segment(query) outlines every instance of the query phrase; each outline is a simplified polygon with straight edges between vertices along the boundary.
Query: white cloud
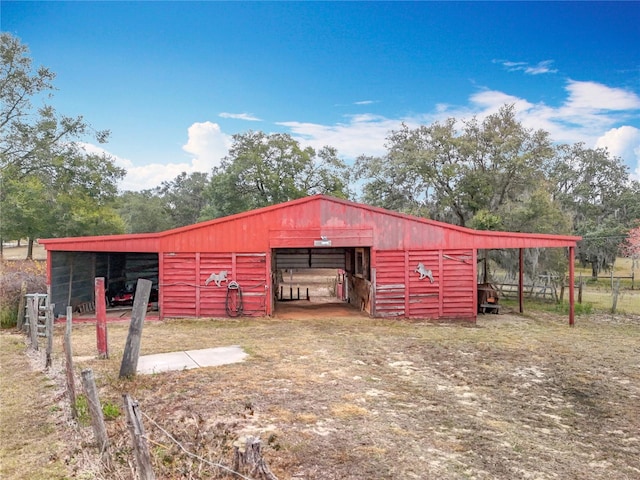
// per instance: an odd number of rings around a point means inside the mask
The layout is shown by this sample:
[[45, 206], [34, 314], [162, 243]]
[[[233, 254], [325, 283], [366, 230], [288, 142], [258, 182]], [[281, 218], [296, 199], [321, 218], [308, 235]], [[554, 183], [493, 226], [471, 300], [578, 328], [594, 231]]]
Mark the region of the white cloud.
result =
[[631, 163], [631, 174], [634, 179], [640, 181], [640, 129], [630, 126], [623, 126], [619, 128], [613, 128], [597, 139], [595, 146], [599, 148], [607, 148], [612, 155], [625, 159], [629, 163]]
[[[404, 119], [388, 119], [382, 116], [367, 114], [359, 115], [347, 116], [349, 122], [329, 125], [291, 121], [278, 123], [278, 125], [287, 127], [295, 138], [303, 144], [310, 146], [317, 150], [327, 145], [335, 147], [340, 155], [349, 158], [355, 158], [361, 155], [382, 155], [385, 151], [384, 147], [385, 139], [391, 130], [398, 129]], [[409, 119], [404, 120], [415, 127], [418, 123]]]
[[466, 106], [456, 106], [437, 104], [433, 112], [395, 119], [369, 114], [348, 116], [346, 122], [329, 125], [292, 121], [280, 122], [279, 125], [287, 127], [295, 138], [305, 145], [309, 145], [317, 149], [325, 145], [334, 146], [343, 157], [354, 158], [360, 155], [380, 155], [385, 153], [385, 141], [390, 131], [398, 129], [402, 122], [412, 127], [451, 117], [461, 120], [468, 119], [474, 116], [481, 120], [487, 116], [496, 112], [505, 104], [513, 104], [519, 119], [525, 127], [548, 131], [554, 141], [566, 143], [584, 142], [589, 148], [606, 144], [612, 153], [623, 158], [633, 171], [638, 169], [638, 128], [624, 125], [630, 117], [637, 119], [637, 111], [640, 107], [640, 97], [633, 92], [592, 82], [582, 82], [570, 80], [566, 86], [567, 96], [563, 104], [554, 108], [541, 102], [537, 103], [500, 91], [487, 89], [472, 94]]
[[218, 124], [207, 121], [193, 123], [188, 129], [188, 141], [182, 148], [186, 152], [194, 156], [190, 162], [170, 163], [166, 164], [154, 163], [143, 165], [135, 165], [133, 161], [116, 155], [101, 147], [87, 143], [82, 144], [87, 152], [98, 154], [107, 154], [113, 158], [116, 165], [126, 170], [127, 174], [119, 185], [121, 191], [127, 190], [138, 191], [155, 188], [165, 181], [170, 181], [182, 173], [204, 172], [209, 173], [214, 166], [218, 166], [222, 158], [227, 155], [231, 142], [231, 136], [222, 132]]
[[110, 152], [102, 147], [87, 143], [82, 144], [86, 152], [100, 155], [105, 154], [111, 157], [116, 165], [126, 170], [126, 175], [119, 185], [120, 191], [138, 191], [155, 188], [163, 182], [172, 180], [182, 172], [189, 172], [196, 171], [190, 163], [181, 163], [163, 164], [155, 163], [138, 166], [134, 165], [132, 161], [114, 154]]
[[219, 117], [223, 118], [236, 119], [248, 121], [261, 121], [263, 120], [250, 113], [236, 113], [220, 112]]
[[583, 82], [570, 80], [566, 88], [569, 93], [569, 97], [566, 104], [569, 109], [584, 110], [591, 112], [603, 110], [610, 111], [618, 111], [640, 109], [640, 97], [633, 92], [619, 88], [614, 88], [594, 82]]
[[370, 105], [376, 103], [375, 101], [371, 100], [366, 100], [362, 101], [357, 101], [352, 104], [356, 105]]
[[192, 164], [193, 171], [209, 172], [214, 166], [219, 166], [222, 158], [226, 155], [231, 144], [231, 136], [222, 132], [218, 124], [207, 121], [193, 123], [188, 129], [188, 142], [182, 147], [185, 152], [193, 155]]
[[553, 60], [546, 60], [538, 62], [536, 65], [531, 65], [527, 62], [518, 62], [499, 60], [493, 60], [493, 63], [500, 63], [509, 71], [521, 71], [529, 75], [537, 75], [551, 73], [557, 73], [558, 70], [552, 68]]

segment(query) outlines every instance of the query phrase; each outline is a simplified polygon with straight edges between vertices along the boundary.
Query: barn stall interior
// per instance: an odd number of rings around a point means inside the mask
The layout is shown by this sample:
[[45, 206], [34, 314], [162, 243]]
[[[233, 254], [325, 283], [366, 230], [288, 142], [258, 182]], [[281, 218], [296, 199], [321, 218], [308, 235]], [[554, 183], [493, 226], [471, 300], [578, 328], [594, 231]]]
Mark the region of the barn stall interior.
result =
[[289, 302], [296, 302], [296, 307], [307, 307], [317, 310], [317, 304], [343, 303], [370, 314], [370, 293], [371, 289], [369, 260], [370, 256], [368, 248], [354, 247], [333, 248], [329, 247], [318, 248], [281, 248], [273, 250], [273, 286], [275, 313], [282, 311]]
[[[92, 303], [94, 277], [105, 277], [109, 292], [127, 290], [128, 282], [141, 278], [150, 278], [157, 290], [159, 317], [226, 317], [275, 315], [301, 290], [300, 297], [311, 305], [318, 303], [317, 281], [308, 280], [320, 271], [335, 283], [335, 298], [359, 314], [364, 313], [372, 317], [448, 319], [475, 321], [481, 306], [492, 303], [478, 297], [478, 255], [481, 250], [510, 249], [521, 252], [530, 248], [568, 248], [569, 275], [572, 282], [575, 246], [580, 237], [510, 232], [477, 231], [326, 196], [316, 195], [159, 233], [40, 240], [48, 254], [48, 278], [51, 302], [56, 304], [56, 313], [62, 313], [67, 303]], [[573, 299], [570, 294], [570, 323], [573, 317]]]

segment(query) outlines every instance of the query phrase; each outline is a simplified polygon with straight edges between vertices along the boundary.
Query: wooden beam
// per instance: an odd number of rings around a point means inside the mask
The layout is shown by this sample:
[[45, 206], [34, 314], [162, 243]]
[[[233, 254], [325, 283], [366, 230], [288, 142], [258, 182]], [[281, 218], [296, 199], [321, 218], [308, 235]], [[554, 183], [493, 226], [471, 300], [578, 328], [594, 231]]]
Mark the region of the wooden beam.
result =
[[575, 298], [574, 286], [575, 268], [575, 247], [571, 246], [569, 248], [569, 325], [574, 327], [575, 306], [574, 302]]
[[524, 249], [520, 247], [519, 252], [519, 269], [518, 290], [519, 310], [520, 314], [524, 312], [523, 304], [524, 288]]

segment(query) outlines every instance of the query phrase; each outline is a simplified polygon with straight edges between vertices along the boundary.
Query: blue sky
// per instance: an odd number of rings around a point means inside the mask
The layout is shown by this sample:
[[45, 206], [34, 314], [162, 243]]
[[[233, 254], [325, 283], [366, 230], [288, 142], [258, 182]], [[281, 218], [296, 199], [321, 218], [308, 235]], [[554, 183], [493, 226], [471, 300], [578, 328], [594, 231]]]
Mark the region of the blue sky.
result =
[[385, 137], [403, 121], [412, 127], [453, 116], [460, 119], [494, 113], [503, 103], [515, 103], [521, 121], [528, 127], [546, 129], [557, 142], [584, 142], [590, 147], [603, 146], [624, 159], [638, 180], [640, 171], [640, 2], [552, 2], [548, 3], [412, 2], [19, 2], [1, 0], [1, 29], [19, 37], [30, 49], [35, 65], [45, 65], [57, 74], [55, 95], [51, 102], [63, 115], [82, 115], [97, 129], [111, 129], [111, 140], [105, 147], [129, 173], [120, 187], [135, 190], [154, 187], [184, 171], [210, 171], [226, 153], [233, 134], [253, 130], [290, 133], [307, 146], [333, 145], [348, 162], [361, 154], [384, 154]]

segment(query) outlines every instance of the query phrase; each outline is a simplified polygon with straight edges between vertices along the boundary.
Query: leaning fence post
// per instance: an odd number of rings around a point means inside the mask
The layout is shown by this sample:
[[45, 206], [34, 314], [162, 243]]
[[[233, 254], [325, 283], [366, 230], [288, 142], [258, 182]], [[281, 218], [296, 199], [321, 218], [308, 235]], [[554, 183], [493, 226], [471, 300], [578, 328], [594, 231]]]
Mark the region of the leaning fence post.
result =
[[66, 365], [66, 380], [67, 388], [71, 410], [71, 415], [73, 419], [77, 419], [76, 396], [73, 364], [71, 338], [72, 328], [72, 307], [67, 305], [66, 320], [66, 325], [64, 339], [65, 367]]
[[46, 306], [45, 315], [46, 320], [45, 327], [47, 342], [46, 353], [45, 368], [48, 368], [52, 366], [53, 337], [53, 328], [54, 308], [54, 304], [50, 304]]
[[132, 376], [136, 373], [140, 349], [142, 331], [152, 284], [151, 280], [139, 279], [137, 284], [128, 335], [122, 360], [119, 375], [120, 378]]
[[155, 475], [152, 468], [148, 445], [142, 421], [138, 402], [132, 399], [129, 394], [123, 394], [124, 405], [127, 419], [127, 423], [132, 439], [134, 453], [138, 468], [138, 473], [140, 480], [155, 480]]
[[83, 384], [83, 388], [86, 395], [92, 423], [94, 434], [103, 459], [108, 461], [109, 456], [108, 447], [108, 439], [101, 404], [98, 395], [93, 372], [91, 369], [86, 369], [81, 372]]

